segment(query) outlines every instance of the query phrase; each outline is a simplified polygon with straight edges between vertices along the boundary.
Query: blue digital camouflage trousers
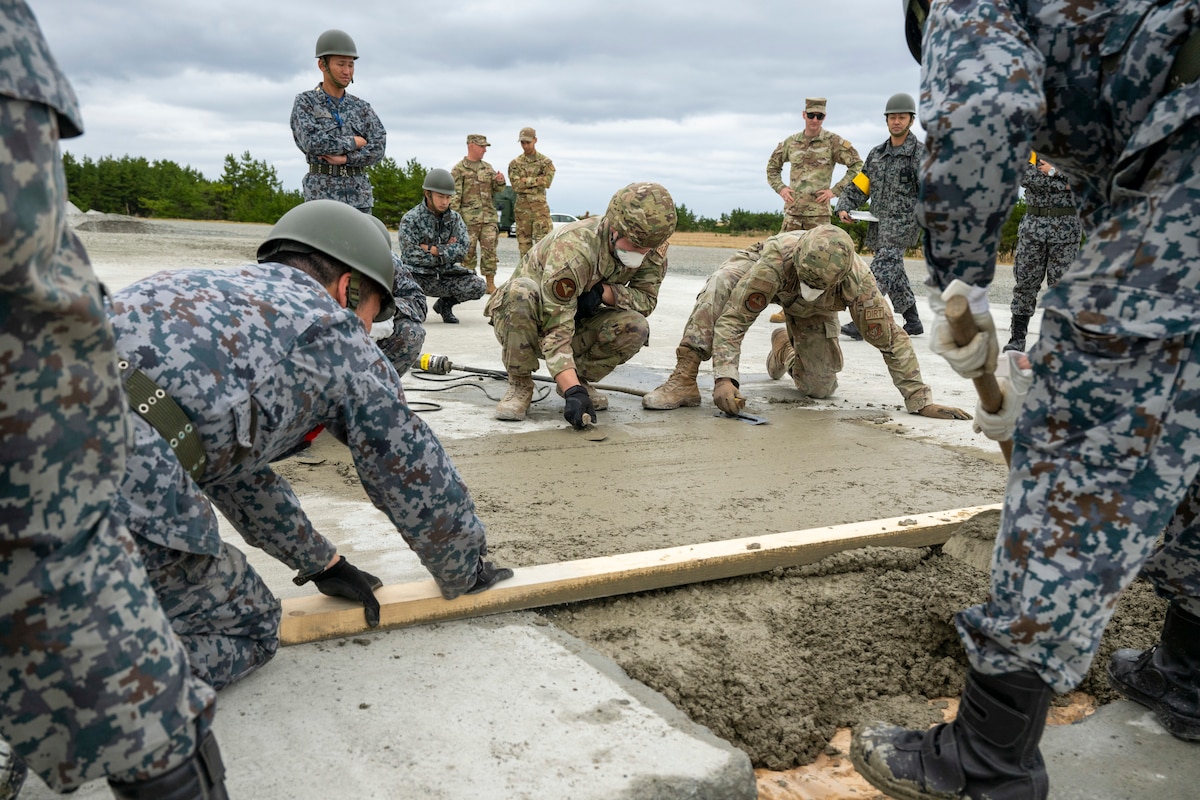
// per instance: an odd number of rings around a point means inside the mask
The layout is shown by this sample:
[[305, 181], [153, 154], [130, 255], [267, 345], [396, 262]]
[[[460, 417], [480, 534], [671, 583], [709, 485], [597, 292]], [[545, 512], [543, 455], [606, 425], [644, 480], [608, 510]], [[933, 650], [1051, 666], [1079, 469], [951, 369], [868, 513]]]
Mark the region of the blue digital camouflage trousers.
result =
[[916, 301], [904, 263], [904, 249], [897, 247], [888, 247], [880, 246], [876, 250], [870, 264], [870, 268], [882, 293], [890, 300], [895, 313], [902, 314], [914, 306]]
[[1155, 163], [1139, 193], [1127, 193], [1089, 237], [1075, 263], [1045, 298], [1041, 337], [1029, 353], [1035, 376], [1015, 431], [1013, 455], [988, 602], [960, 613], [956, 622], [972, 663], [986, 674], [1033, 668], [1057, 693], [1071, 689], [1084, 678], [1121, 591], [1140, 574], [1151, 581], [1159, 595], [1200, 616], [1200, 298], [1200, 132], [1194, 124], [1154, 151]]
[[[0, 737], [53, 789], [61, 792], [105, 775], [127, 782], [159, 774], [184, 763], [211, 725], [216, 693], [190, 674], [186, 655], [152, 589], [134, 540], [114, 515], [112, 503], [124, 469], [129, 412], [117, 373], [114, 337], [103, 310], [98, 284], [82, 247], [65, 219], [66, 188], [58, 142], [60, 120], [49, 106], [0, 97], [0, 138], [7, 156], [0, 160], [0, 189], [9, 201], [0, 205], [0, 448], [0, 681]], [[28, 44], [2, 53], [25, 65], [42, 51]], [[13, 37], [14, 17], [0, 17], [0, 35]]]
[[1030, 236], [1018, 238], [1013, 268], [1015, 281], [1010, 308], [1013, 315], [1032, 316], [1036, 309], [1037, 297], [1043, 283], [1048, 287], [1054, 287], [1079, 253], [1078, 239], [1072, 242], [1052, 242]]

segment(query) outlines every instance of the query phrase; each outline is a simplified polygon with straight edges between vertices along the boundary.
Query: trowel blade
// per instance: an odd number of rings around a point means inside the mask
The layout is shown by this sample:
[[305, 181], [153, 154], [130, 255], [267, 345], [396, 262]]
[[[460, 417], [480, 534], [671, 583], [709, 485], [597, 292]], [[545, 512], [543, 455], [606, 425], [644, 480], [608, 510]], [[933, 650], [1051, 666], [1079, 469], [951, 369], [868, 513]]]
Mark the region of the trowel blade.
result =
[[769, 422], [766, 418], [744, 412], [740, 412], [736, 415], [731, 415], [721, 411], [717, 411], [714, 416], [740, 420], [755, 425], [767, 424]]

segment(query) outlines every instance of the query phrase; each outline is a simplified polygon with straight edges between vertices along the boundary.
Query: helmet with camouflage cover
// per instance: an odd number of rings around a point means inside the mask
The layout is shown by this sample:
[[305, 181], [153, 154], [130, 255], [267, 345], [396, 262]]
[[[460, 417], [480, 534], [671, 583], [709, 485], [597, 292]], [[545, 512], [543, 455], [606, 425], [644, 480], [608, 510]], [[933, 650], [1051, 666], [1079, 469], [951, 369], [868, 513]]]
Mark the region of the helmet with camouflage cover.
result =
[[671, 195], [661, 184], [650, 182], [632, 183], [616, 192], [612, 197], [605, 213], [605, 219], [618, 234], [627, 238], [637, 247], [656, 248], [668, 239], [674, 233], [677, 219], [676, 208]]
[[257, 251], [257, 262], [264, 262], [281, 252], [320, 252], [350, 267], [354, 276], [359, 274], [376, 283], [381, 299], [380, 310], [373, 321], [381, 322], [391, 318], [396, 308], [391, 291], [395, 273], [389, 238], [382, 222], [344, 203], [327, 199], [320, 199], [302, 203], [285, 213], [273, 227]]
[[[798, 279], [807, 286], [822, 292], [837, 284], [849, 274], [855, 258], [854, 242], [847, 233], [837, 226], [825, 224], [804, 233], [794, 252], [793, 261]], [[805, 297], [811, 301], [815, 298]]]
[[423, 190], [435, 192], [446, 195], [456, 195], [456, 187], [454, 179], [449, 171], [441, 168], [435, 168], [428, 171], [423, 183]]
[[346, 32], [336, 29], [331, 29], [322, 33], [318, 38], [315, 49], [315, 57], [320, 58], [332, 55], [348, 56], [357, 59], [358, 55], [354, 41]]
[[886, 104], [884, 114], [887, 115], [895, 113], [907, 113], [916, 115], [917, 111], [916, 106], [916, 102], [912, 96], [906, 93], [896, 93], [889, 98]]

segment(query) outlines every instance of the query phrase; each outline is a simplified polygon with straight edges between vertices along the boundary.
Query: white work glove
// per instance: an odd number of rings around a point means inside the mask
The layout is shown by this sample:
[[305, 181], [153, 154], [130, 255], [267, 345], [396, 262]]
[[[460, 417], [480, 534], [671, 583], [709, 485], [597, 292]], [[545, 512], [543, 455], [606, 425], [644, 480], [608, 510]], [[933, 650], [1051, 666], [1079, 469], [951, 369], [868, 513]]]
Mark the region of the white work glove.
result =
[[[965, 378], [971, 379], [995, 372], [1000, 351], [993, 321], [989, 310], [986, 287], [977, 287], [955, 279], [942, 294], [931, 293], [928, 298], [934, 316], [932, 325], [931, 348], [933, 352], [945, 358], [958, 374]], [[946, 301], [959, 294], [966, 297], [978, 331], [974, 339], [962, 348], [957, 345], [945, 316]]]
[[996, 378], [1002, 397], [1002, 406], [996, 413], [988, 413], [983, 409], [981, 404], [977, 404], [974, 426], [975, 432], [980, 433], [997, 442], [1006, 441], [1012, 438], [1017, 418], [1032, 381], [1032, 370], [1030, 366], [1022, 367], [1022, 362], [1029, 363], [1024, 353], [1017, 351], [1006, 351], [1009, 363], [1009, 376]]

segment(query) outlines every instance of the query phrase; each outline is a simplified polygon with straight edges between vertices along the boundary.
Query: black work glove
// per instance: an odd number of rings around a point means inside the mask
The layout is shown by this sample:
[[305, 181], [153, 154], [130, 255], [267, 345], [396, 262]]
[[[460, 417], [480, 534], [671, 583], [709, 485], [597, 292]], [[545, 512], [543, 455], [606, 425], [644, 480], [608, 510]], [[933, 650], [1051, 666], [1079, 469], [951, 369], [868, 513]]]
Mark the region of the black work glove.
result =
[[604, 285], [603, 283], [598, 283], [589, 290], [579, 295], [577, 299], [577, 309], [575, 315], [575, 321], [577, 322], [594, 316], [601, 305]]
[[475, 583], [465, 594], [476, 594], [484, 591], [499, 582], [513, 577], [514, 573], [511, 568], [498, 568], [491, 561], [481, 561], [477, 571]]
[[369, 627], [379, 626], [380, 605], [374, 594], [374, 590], [382, 586], [380, 579], [351, 565], [342, 555], [336, 563], [321, 572], [306, 578], [295, 578], [293, 582], [300, 586], [311, 580], [323, 594], [361, 602], [364, 607], [366, 621]]
[[576, 385], [566, 390], [564, 394], [565, 404], [564, 417], [575, 429], [584, 429], [587, 424], [583, 418], [585, 414], [590, 416], [590, 421], [594, 422], [597, 417], [595, 409], [586, 388], [582, 385]]

